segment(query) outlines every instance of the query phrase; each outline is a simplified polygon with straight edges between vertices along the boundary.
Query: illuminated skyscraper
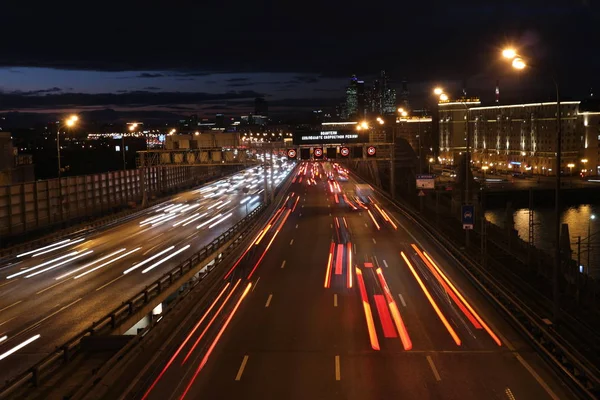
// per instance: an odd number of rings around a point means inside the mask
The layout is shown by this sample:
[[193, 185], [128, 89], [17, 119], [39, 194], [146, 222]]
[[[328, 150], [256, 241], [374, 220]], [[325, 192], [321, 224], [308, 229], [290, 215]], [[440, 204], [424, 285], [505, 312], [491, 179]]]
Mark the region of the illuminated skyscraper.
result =
[[364, 81], [360, 80], [354, 75], [353, 75], [350, 81], [350, 85], [346, 89], [346, 96], [345, 111], [343, 116], [346, 118], [359, 118], [364, 116], [365, 110], [365, 98]]

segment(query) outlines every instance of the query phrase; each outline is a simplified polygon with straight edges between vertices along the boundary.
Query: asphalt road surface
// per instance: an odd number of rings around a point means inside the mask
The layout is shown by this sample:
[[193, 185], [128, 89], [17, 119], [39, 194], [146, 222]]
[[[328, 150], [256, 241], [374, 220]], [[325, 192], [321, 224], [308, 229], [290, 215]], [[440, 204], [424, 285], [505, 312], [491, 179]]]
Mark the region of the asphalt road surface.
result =
[[566, 399], [574, 397], [544, 363], [458, 270], [454, 261], [421, 231], [383, 199], [366, 191], [356, 192], [354, 180], [326, 163], [304, 163], [287, 194], [287, 201], [249, 246], [217, 290], [218, 295], [177, 338], [178, 348], [163, 361], [147, 368], [154, 371], [145, 391], [136, 394], [136, 398], [161, 399], [395, 399]]
[[[262, 167], [247, 170], [199, 189], [180, 194], [169, 201], [152, 207], [141, 216], [110, 227], [93, 235], [66, 238], [33, 251], [25, 252], [0, 265], [0, 382], [5, 381], [33, 365], [56, 347], [61, 345], [118, 306], [220, 235], [258, 206], [264, 200]], [[281, 182], [293, 166], [286, 163], [274, 169], [276, 183]], [[243, 187], [248, 187], [248, 193], [244, 193]], [[270, 180], [270, 169], [266, 173]]]

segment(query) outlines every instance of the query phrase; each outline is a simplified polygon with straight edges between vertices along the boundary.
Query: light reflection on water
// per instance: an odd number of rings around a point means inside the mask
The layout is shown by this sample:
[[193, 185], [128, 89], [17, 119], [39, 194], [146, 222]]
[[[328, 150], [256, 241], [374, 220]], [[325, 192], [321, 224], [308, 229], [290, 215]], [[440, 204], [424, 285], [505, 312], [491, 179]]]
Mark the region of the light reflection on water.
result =
[[[571, 239], [572, 259], [577, 260], [577, 237], [581, 235], [581, 264], [587, 265], [588, 225], [591, 233], [590, 252], [591, 275], [598, 277], [600, 270], [600, 234], [596, 234], [600, 231], [600, 205], [584, 204], [564, 210], [561, 216], [561, 222], [569, 225], [569, 232]], [[554, 208], [540, 208], [534, 210], [534, 243], [537, 248], [550, 252], [554, 250]], [[529, 237], [529, 209], [518, 209], [513, 212], [514, 226], [520, 238], [527, 241]], [[505, 209], [494, 209], [486, 212], [486, 217], [488, 221], [501, 227], [505, 227]], [[597, 217], [592, 220], [591, 215]]]

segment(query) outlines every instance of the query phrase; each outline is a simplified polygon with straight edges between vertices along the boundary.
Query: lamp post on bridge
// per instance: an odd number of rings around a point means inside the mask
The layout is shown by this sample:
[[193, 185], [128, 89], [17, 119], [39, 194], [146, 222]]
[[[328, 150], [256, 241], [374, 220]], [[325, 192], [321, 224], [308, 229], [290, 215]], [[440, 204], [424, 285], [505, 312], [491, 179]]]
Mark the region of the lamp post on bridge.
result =
[[[560, 320], [560, 293], [559, 280], [561, 272], [561, 261], [560, 238], [561, 223], [560, 214], [561, 209], [560, 204], [561, 181], [562, 131], [560, 99], [559, 84], [554, 74], [547, 74], [553, 83], [556, 94], [556, 105], [557, 103], [556, 116], [557, 131], [556, 140], [556, 156], [555, 171], [556, 175], [555, 186], [555, 238], [554, 248], [555, 246], [554, 264], [552, 273], [553, 279], [553, 299], [554, 317], [556, 323]], [[531, 66], [526, 62], [524, 57], [520, 56], [514, 48], [507, 48], [502, 51], [502, 56], [506, 59], [510, 60], [512, 67], [517, 70], [523, 70]]]
[[78, 116], [72, 115], [61, 124], [60, 121], [57, 127], [57, 153], [58, 175], [59, 192], [58, 195], [59, 209], [61, 220], [63, 216], [62, 185], [62, 178], [61, 157], [60, 134], [61, 128], [69, 128], [75, 126], [78, 120]]

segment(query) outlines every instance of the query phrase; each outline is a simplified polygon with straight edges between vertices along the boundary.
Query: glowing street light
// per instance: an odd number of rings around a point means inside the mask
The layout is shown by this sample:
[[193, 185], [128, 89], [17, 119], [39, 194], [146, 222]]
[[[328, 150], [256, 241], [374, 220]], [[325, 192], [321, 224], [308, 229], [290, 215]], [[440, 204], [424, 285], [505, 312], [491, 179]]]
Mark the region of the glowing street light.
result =
[[524, 69], [526, 67], [526, 63], [525, 62], [522, 58], [518, 57], [517, 57], [513, 59], [512, 64], [513, 68], [520, 70]]
[[434, 90], [434, 94], [438, 96], [442, 95], [444, 92], [442, 88], [440, 87], [436, 87]]
[[447, 97], [449, 96], [444, 93], [441, 93], [439, 99], [442, 101], [448, 101], [449, 98]]
[[368, 123], [366, 121], [362, 121], [360, 125], [363, 129], [368, 129], [369, 127]]
[[507, 48], [502, 51], [502, 56], [505, 58], [509, 59], [513, 59], [518, 56], [516, 52], [515, 49], [511, 48]]

